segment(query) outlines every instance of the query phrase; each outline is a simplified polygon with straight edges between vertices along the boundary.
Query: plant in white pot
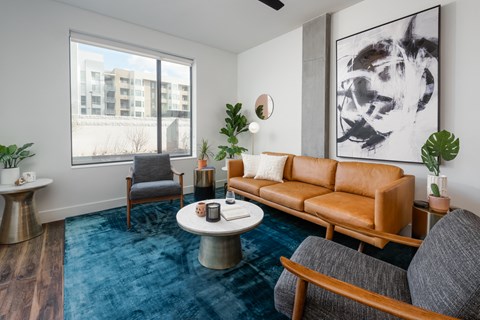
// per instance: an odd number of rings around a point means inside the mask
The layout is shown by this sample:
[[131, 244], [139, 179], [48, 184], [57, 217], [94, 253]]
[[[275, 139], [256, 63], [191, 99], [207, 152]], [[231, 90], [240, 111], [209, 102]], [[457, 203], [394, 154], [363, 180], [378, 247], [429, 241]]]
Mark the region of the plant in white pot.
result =
[[20, 171], [18, 166], [21, 161], [27, 158], [32, 157], [35, 155], [28, 150], [34, 143], [25, 143], [21, 148], [16, 145], [12, 145], [8, 146], [0, 145], [0, 160], [4, 165], [4, 169], [1, 170], [0, 175], [0, 184], [13, 184], [18, 179], [20, 175]]
[[450, 199], [447, 193], [447, 177], [443, 175], [440, 175], [440, 163], [441, 159], [448, 161], [455, 159], [459, 152], [460, 148], [460, 143], [459, 138], [456, 138], [454, 134], [446, 130], [442, 130], [431, 134], [421, 149], [421, 157], [423, 162], [431, 173], [428, 177], [427, 184], [427, 191], [430, 207], [436, 211], [447, 212], [450, 205]]

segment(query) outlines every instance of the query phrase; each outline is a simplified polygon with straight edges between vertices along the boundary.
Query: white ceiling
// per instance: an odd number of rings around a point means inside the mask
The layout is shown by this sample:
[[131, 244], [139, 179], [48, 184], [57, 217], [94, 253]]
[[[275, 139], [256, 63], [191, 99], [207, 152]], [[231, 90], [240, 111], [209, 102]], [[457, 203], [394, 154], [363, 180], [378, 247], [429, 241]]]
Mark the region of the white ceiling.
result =
[[285, 6], [277, 11], [256, 0], [129, 0], [55, 0], [60, 2], [163, 32], [171, 35], [205, 44], [214, 47], [236, 53], [242, 52], [297, 28], [307, 21], [326, 13], [332, 13], [357, 3], [363, 0], [283, 0]]

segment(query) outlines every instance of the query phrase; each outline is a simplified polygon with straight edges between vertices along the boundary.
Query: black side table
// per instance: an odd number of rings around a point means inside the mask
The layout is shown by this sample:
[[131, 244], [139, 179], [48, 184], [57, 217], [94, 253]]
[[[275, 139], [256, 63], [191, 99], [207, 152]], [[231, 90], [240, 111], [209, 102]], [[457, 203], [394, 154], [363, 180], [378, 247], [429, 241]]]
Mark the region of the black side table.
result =
[[198, 201], [210, 199], [215, 199], [215, 167], [206, 167], [198, 170], [198, 168], [194, 169], [194, 197], [195, 201]]

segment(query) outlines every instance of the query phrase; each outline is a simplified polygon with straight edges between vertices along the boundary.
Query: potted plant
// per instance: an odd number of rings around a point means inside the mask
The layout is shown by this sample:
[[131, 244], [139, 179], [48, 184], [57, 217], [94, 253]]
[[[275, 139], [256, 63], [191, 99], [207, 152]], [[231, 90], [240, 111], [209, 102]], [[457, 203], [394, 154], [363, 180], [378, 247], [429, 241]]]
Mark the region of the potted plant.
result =
[[8, 146], [0, 145], [0, 160], [3, 164], [5, 168], [1, 171], [0, 178], [0, 184], [12, 184], [18, 179], [20, 175], [20, 171], [18, 166], [21, 161], [27, 158], [32, 157], [35, 155], [28, 150], [34, 143], [28, 143], [19, 148], [17, 145], [12, 145]]
[[447, 195], [447, 177], [443, 175], [440, 175], [440, 163], [441, 159], [448, 161], [455, 159], [459, 152], [460, 148], [460, 143], [459, 138], [456, 138], [454, 134], [446, 130], [441, 130], [443, 131], [432, 133], [430, 136], [422, 147], [421, 152], [421, 157], [423, 162], [432, 174], [429, 174], [427, 182], [427, 192], [430, 206], [436, 211], [447, 212], [450, 204], [450, 199]]
[[226, 158], [231, 159], [240, 154], [249, 150], [238, 145], [238, 140], [237, 136], [241, 133], [248, 131], [248, 121], [245, 115], [244, 116], [241, 112], [242, 103], [238, 103], [234, 106], [230, 104], [226, 104], [226, 112], [228, 116], [225, 120], [225, 126], [220, 129], [220, 134], [227, 136], [227, 143], [230, 145], [222, 145], [217, 147], [220, 149], [215, 158], [215, 160], [220, 161]]
[[214, 156], [213, 152], [211, 150], [211, 146], [208, 144], [208, 140], [202, 139], [202, 141], [200, 145], [199, 144], [198, 159], [198, 168], [201, 169], [207, 166], [207, 160]]

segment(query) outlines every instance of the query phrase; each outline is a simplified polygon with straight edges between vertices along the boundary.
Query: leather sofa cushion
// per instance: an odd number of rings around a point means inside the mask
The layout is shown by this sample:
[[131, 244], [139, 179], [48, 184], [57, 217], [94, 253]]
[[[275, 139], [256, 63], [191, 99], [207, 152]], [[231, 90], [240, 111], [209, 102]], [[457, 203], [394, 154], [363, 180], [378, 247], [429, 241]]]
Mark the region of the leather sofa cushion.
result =
[[249, 178], [238, 177], [234, 177], [230, 179], [229, 180], [229, 187], [235, 188], [249, 193], [258, 196], [260, 195], [259, 191], [262, 187], [271, 185], [280, 183], [268, 180], [264, 180]]
[[316, 216], [316, 211], [335, 221], [339, 222], [367, 228], [374, 229], [374, 208], [375, 200], [371, 198], [343, 192], [333, 192], [305, 200], [304, 204], [305, 208], [304, 211], [313, 215]]
[[373, 198], [375, 197], [375, 190], [389, 184], [394, 181], [404, 176], [404, 174], [401, 168], [391, 165], [355, 162], [339, 162], [337, 166], [335, 184], [335, 191], [340, 192], [352, 193]]
[[293, 160], [295, 157], [295, 155], [293, 154], [284, 153], [268, 152], [263, 152], [263, 154], [271, 155], [276, 156], [288, 156], [285, 164], [284, 169], [283, 178], [287, 180], [292, 180], [292, 172]]
[[300, 211], [304, 211], [304, 201], [309, 198], [328, 193], [333, 191], [326, 188], [296, 181], [290, 181], [281, 183], [264, 187], [260, 189], [260, 195], [263, 199], [268, 200], [292, 209]]
[[335, 176], [337, 164], [337, 161], [330, 159], [326, 159], [303, 156], [297, 156], [293, 159], [292, 176], [293, 180], [312, 184], [334, 190], [335, 182]]

